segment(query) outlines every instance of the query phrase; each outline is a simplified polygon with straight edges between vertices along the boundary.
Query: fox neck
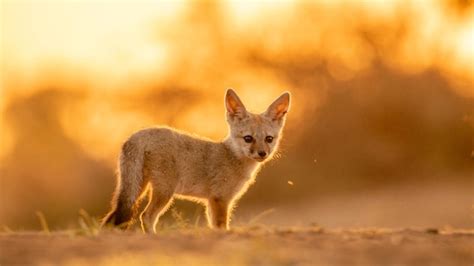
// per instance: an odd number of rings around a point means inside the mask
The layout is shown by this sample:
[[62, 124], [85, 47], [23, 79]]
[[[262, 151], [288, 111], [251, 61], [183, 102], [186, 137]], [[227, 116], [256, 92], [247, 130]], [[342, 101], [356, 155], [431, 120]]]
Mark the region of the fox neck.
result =
[[[238, 172], [241, 179], [246, 181], [247, 187], [254, 182], [257, 175], [260, 169], [262, 164], [254, 160], [249, 158], [243, 154], [233, 141], [228, 137], [221, 143], [224, 147], [231, 155], [235, 161], [233, 164], [239, 168]], [[244, 191], [246, 190], [241, 190]]]
[[249, 158], [244, 154], [240, 151], [240, 150], [232, 140], [230, 136], [229, 135], [222, 143], [232, 154], [236, 159], [244, 165], [250, 168], [257, 168], [261, 163]]

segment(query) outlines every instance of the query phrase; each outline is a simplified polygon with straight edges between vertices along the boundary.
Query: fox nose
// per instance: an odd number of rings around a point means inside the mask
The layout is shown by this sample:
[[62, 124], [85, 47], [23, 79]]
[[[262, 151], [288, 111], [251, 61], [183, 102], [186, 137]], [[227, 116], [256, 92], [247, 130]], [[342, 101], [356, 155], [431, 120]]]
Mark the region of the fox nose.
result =
[[264, 151], [259, 151], [258, 154], [260, 157], [265, 158], [265, 156], [268, 154]]

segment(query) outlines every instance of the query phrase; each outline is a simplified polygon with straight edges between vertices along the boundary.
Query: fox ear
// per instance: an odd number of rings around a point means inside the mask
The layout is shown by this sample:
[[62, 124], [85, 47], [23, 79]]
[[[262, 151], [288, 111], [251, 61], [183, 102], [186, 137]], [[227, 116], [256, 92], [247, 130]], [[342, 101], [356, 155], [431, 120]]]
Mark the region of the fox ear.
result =
[[269, 117], [273, 120], [279, 120], [283, 118], [288, 111], [290, 106], [290, 94], [289, 92], [285, 92], [274, 101], [268, 108], [264, 114]]
[[227, 112], [227, 115], [232, 118], [237, 117], [243, 118], [244, 117], [246, 113], [246, 109], [245, 107], [233, 89], [228, 89], [225, 96], [225, 104]]

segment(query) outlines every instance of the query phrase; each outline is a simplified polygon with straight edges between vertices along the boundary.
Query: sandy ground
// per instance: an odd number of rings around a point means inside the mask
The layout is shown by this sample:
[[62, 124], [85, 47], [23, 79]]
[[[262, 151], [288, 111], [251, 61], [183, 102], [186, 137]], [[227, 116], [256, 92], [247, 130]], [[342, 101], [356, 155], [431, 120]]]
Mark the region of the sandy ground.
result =
[[104, 231], [96, 235], [80, 235], [71, 232], [43, 233], [4, 233], [0, 235], [0, 265], [220, 265], [470, 265], [474, 265], [474, 230], [436, 229], [437, 228], [419, 230], [409, 229], [394, 230], [382, 229], [359, 229], [327, 230], [317, 227], [284, 228], [280, 227], [257, 227], [237, 228], [227, 232], [198, 229], [164, 230], [157, 235], [146, 235], [141, 233]]
[[[308, 199], [286, 205], [276, 206], [270, 205], [255, 211], [245, 219], [241, 220], [243, 226], [256, 216], [267, 210], [272, 210], [257, 220], [262, 224], [284, 226], [303, 226], [314, 223], [326, 228], [382, 227], [387, 228], [442, 228], [446, 227], [463, 228], [474, 228], [474, 185], [473, 181], [456, 183], [442, 182], [413, 182], [390, 187], [323, 197], [314, 200]], [[237, 220], [246, 215], [235, 214]], [[237, 207], [237, 212], [241, 211]]]

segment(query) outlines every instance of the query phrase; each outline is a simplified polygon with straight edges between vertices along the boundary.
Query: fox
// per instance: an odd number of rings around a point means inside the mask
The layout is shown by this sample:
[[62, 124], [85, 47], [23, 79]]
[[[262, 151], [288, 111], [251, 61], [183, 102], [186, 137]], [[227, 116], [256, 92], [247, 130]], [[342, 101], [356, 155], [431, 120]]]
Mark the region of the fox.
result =
[[[149, 233], [157, 233], [156, 228], [160, 217], [165, 213], [172, 203], [174, 198], [189, 200], [203, 204], [206, 208], [206, 216], [209, 228], [229, 230], [230, 217], [236, 203], [255, 181], [258, 172], [262, 165], [272, 159], [278, 148], [290, 106], [290, 92], [285, 92], [280, 96], [262, 113], [258, 114], [249, 112], [233, 89], [227, 89], [225, 96], [225, 113], [228, 130], [227, 136], [222, 141], [215, 141], [193, 135], [168, 127], [154, 127], [143, 129], [131, 135], [121, 147], [118, 165], [117, 183], [111, 202], [111, 209], [103, 219], [101, 226], [110, 225], [126, 229], [139, 219], [142, 231]], [[148, 203], [143, 211], [138, 211], [138, 202], [148, 194]]]

